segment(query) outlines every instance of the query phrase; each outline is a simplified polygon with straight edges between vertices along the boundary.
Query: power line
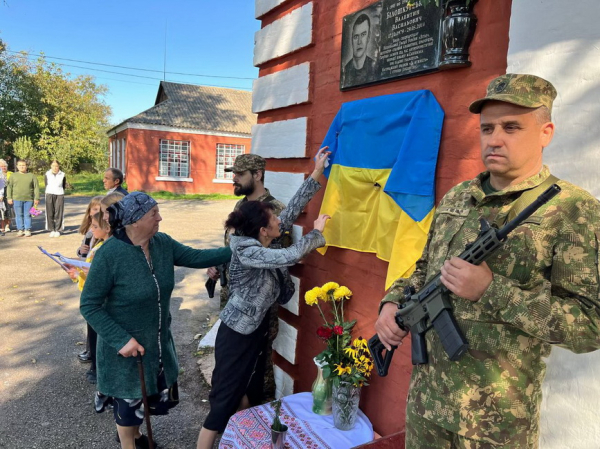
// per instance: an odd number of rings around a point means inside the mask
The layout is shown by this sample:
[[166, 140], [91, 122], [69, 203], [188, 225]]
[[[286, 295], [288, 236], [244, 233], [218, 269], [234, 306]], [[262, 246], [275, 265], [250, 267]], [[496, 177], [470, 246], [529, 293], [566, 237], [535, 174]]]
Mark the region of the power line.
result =
[[[124, 66], [80, 60], [65, 58], [56, 57], [25, 52], [28, 57], [33, 56], [66, 61], [73, 62], [83, 63], [87, 64], [118, 68], [141, 71], [159, 73], [163, 73], [163, 71], [143, 68]], [[232, 79], [249, 80], [253, 80], [256, 78], [223, 76], [213, 75], [197, 74], [177, 72], [171, 72], [167, 71], [166, 73], [178, 75], [193, 76], [199, 77], [218, 78]], [[6, 50], [7, 52], [17, 54], [24, 54], [21, 52]]]
[[[88, 70], [125, 76], [154, 80], [158, 81], [162, 81], [162, 78], [133, 74], [126, 73], [106, 70], [89, 67], [85, 67], [74, 65], [62, 63], [55, 62], [54, 64], [65, 67], [76, 68], [84, 70]], [[205, 84], [187, 83], [185, 84], [190, 84], [201, 85], [209, 87], [223, 87], [237, 89], [242, 89], [247, 90], [251, 87], [243, 86], [228, 86], [209, 84]], [[127, 82], [127, 80], [118, 80], [120, 81]], [[172, 74], [175, 72], [166, 72]], [[32, 55], [27, 57], [33, 57]]]

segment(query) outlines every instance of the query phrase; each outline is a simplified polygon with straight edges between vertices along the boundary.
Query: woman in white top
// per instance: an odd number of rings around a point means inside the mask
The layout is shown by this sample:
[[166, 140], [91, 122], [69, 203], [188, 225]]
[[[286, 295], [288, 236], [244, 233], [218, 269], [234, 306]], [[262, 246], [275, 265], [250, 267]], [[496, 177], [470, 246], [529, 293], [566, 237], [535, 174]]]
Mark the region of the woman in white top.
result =
[[45, 193], [46, 215], [46, 230], [50, 231], [50, 237], [59, 237], [61, 232], [64, 228], [64, 196], [66, 184], [66, 174], [60, 170], [59, 162], [55, 160], [51, 163], [51, 169], [45, 173]]

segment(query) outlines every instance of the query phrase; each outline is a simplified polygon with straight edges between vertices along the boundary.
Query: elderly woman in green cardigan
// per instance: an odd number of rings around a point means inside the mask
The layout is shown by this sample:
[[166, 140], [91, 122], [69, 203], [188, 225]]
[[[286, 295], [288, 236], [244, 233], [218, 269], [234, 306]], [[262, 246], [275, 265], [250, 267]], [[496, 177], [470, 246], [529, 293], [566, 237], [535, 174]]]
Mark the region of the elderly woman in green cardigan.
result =
[[145, 380], [151, 414], [165, 414], [177, 401], [178, 363], [173, 339], [170, 329], [171, 316], [169, 310], [171, 294], [174, 287], [174, 267], [206, 268], [229, 262], [232, 253], [228, 247], [206, 250], [193, 249], [179, 243], [166, 234], [158, 232], [161, 219], [157, 202], [142, 192], [133, 192], [108, 208], [113, 234], [98, 251], [89, 272], [81, 297], [80, 309], [83, 316], [98, 334], [97, 351], [98, 391], [113, 399], [115, 421], [122, 449], [144, 447], [146, 438], [138, 431], [143, 419], [142, 394], [136, 359], [138, 353], [143, 355]]

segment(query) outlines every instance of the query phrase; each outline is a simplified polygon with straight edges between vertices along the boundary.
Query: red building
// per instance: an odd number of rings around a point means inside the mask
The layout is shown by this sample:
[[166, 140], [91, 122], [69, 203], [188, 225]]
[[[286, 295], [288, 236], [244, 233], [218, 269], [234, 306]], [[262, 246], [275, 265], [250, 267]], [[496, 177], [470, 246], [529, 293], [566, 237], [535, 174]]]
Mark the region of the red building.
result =
[[176, 193], [231, 193], [231, 173], [224, 173], [224, 167], [232, 165], [236, 156], [250, 151], [251, 129], [257, 118], [251, 111], [251, 93], [246, 91], [223, 88], [181, 84], [161, 81], [155, 104], [152, 108], [126, 120], [108, 131], [110, 150], [110, 166], [118, 168], [124, 172], [129, 191], [139, 190], [148, 192], [159, 191], [168, 191]]

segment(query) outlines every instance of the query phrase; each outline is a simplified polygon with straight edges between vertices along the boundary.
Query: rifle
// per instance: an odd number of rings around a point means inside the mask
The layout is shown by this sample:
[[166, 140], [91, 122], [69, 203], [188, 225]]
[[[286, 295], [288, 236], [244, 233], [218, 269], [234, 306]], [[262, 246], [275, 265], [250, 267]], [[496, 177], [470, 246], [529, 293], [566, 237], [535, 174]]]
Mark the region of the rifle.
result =
[[[411, 333], [411, 356], [413, 365], [428, 364], [425, 334], [432, 326], [437, 332], [443, 347], [450, 360], [458, 361], [468, 349], [469, 344], [456, 323], [450, 298], [450, 292], [441, 282], [441, 273], [438, 272], [418, 293], [413, 287], [405, 287], [404, 300], [399, 306], [394, 319], [398, 327]], [[560, 192], [560, 186], [553, 184], [513, 219], [499, 229], [480, 217], [480, 231], [476, 241], [467, 245], [465, 250], [457, 257], [474, 265], [479, 265], [493, 254], [501, 246], [512, 231], [544, 204]], [[393, 354], [397, 347], [393, 346], [388, 352], [376, 333], [368, 343], [378, 374], [382, 377], [387, 375]]]
[[[223, 264], [216, 267], [218, 269], [220, 277], [220, 286], [223, 287], [227, 285], [227, 281], [226, 272], [228, 264]], [[210, 278], [204, 283], [210, 298], [214, 298], [214, 294], [216, 285], [216, 281]]]

